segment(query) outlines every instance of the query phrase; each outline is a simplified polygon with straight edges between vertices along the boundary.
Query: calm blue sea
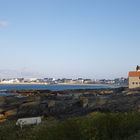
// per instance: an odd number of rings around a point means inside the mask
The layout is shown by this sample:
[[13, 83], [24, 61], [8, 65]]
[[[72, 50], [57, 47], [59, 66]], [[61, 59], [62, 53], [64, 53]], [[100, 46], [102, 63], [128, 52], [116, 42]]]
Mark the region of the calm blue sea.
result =
[[57, 91], [66, 90], [81, 89], [95, 89], [106, 88], [110, 88], [109, 86], [105, 86], [89, 85], [56, 85], [58, 84], [51, 85], [35, 84], [18, 84], [20, 85], [16, 84], [18, 85], [14, 84], [1, 84], [0, 87], [0, 91], [9, 90], [48, 90]]

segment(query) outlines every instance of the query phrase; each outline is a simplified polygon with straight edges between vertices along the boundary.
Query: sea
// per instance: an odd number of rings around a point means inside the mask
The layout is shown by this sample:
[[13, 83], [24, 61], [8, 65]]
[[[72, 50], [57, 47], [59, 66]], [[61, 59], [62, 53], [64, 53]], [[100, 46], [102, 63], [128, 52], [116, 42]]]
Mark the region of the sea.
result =
[[48, 85], [42, 84], [0, 84], [0, 96], [5, 96], [9, 94], [5, 93], [5, 91], [16, 90], [46, 90], [57, 91], [68, 90], [83, 89], [100, 89], [107, 88], [111, 88], [111, 86], [101, 85], [66, 85], [52, 84]]

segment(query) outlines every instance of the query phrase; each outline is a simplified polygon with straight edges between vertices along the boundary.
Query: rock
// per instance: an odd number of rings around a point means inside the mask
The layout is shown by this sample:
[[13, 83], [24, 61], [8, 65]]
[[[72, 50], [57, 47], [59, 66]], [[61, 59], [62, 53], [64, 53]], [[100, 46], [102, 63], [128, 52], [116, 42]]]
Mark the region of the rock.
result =
[[57, 101], [51, 100], [49, 101], [48, 102], [48, 109], [50, 113], [51, 113], [55, 112], [56, 102]]
[[1, 95], [0, 100], [0, 106], [4, 104], [5, 104], [5, 97], [2, 97]]
[[56, 101], [52, 100], [48, 101], [48, 108], [55, 108]]
[[[59, 92], [59, 91], [55, 92], [55, 91], [47, 93], [48, 92], [42, 91], [24, 91], [24, 98], [23, 96], [17, 97], [16, 96], [10, 97], [0, 97], [0, 113], [2, 114], [4, 113], [7, 118], [12, 117], [10, 116], [21, 117], [33, 117], [45, 115], [46, 117], [47, 115], [52, 116], [59, 117], [64, 118], [62, 117], [76, 116], [88, 113], [94, 111], [103, 111], [116, 112], [121, 111], [119, 112], [136, 111], [140, 111], [140, 91], [138, 90], [132, 90], [121, 88], [116, 88], [114, 89], [108, 89], [86, 90], [77, 90], [63, 91]], [[17, 93], [21, 95], [22, 95], [22, 91], [18, 91]]]
[[17, 109], [10, 109], [12, 110], [8, 110], [4, 112], [4, 114], [5, 118], [12, 117], [12, 116], [16, 116], [17, 114]]
[[100, 106], [100, 107], [104, 105], [105, 105], [106, 101], [107, 103], [108, 98], [103, 97], [105, 98], [101, 97], [103, 98], [99, 97], [96, 99], [96, 106]]
[[0, 123], [7, 121], [6, 120], [5, 116], [3, 115], [5, 114], [0, 114]]
[[88, 102], [89, 104], [88, 99], [87, 97], [80, 97], [80, 103], [83, 108], [89, 107], [88, 106]]
[[0, 114], [0, 120], [6, 119], [5, 118], [4, 114]]

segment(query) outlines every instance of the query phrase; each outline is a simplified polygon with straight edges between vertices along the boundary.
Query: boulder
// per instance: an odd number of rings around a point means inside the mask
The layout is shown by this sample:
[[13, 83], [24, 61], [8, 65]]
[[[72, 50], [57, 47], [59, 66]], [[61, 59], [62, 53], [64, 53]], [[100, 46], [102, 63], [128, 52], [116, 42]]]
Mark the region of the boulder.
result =
[[80, 97], [80, 103], [83, 108], [89, 107], [88, 106], [88, 102], [89, 104], [88, 99], [87, 97]]
[[16, 116], [17, 114], [17, 109], [10, 109], [12, 110], [8, 110], [4, 112], [4, 116], [7, 118], [8, 117]]

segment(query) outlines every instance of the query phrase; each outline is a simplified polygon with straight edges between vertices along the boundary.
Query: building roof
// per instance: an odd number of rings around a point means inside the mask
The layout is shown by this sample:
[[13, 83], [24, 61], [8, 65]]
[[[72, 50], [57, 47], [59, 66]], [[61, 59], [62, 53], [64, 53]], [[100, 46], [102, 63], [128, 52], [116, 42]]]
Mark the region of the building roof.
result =
[[140, 77], [140, 71], [130, 71], [128, 75], [130, 77]]

